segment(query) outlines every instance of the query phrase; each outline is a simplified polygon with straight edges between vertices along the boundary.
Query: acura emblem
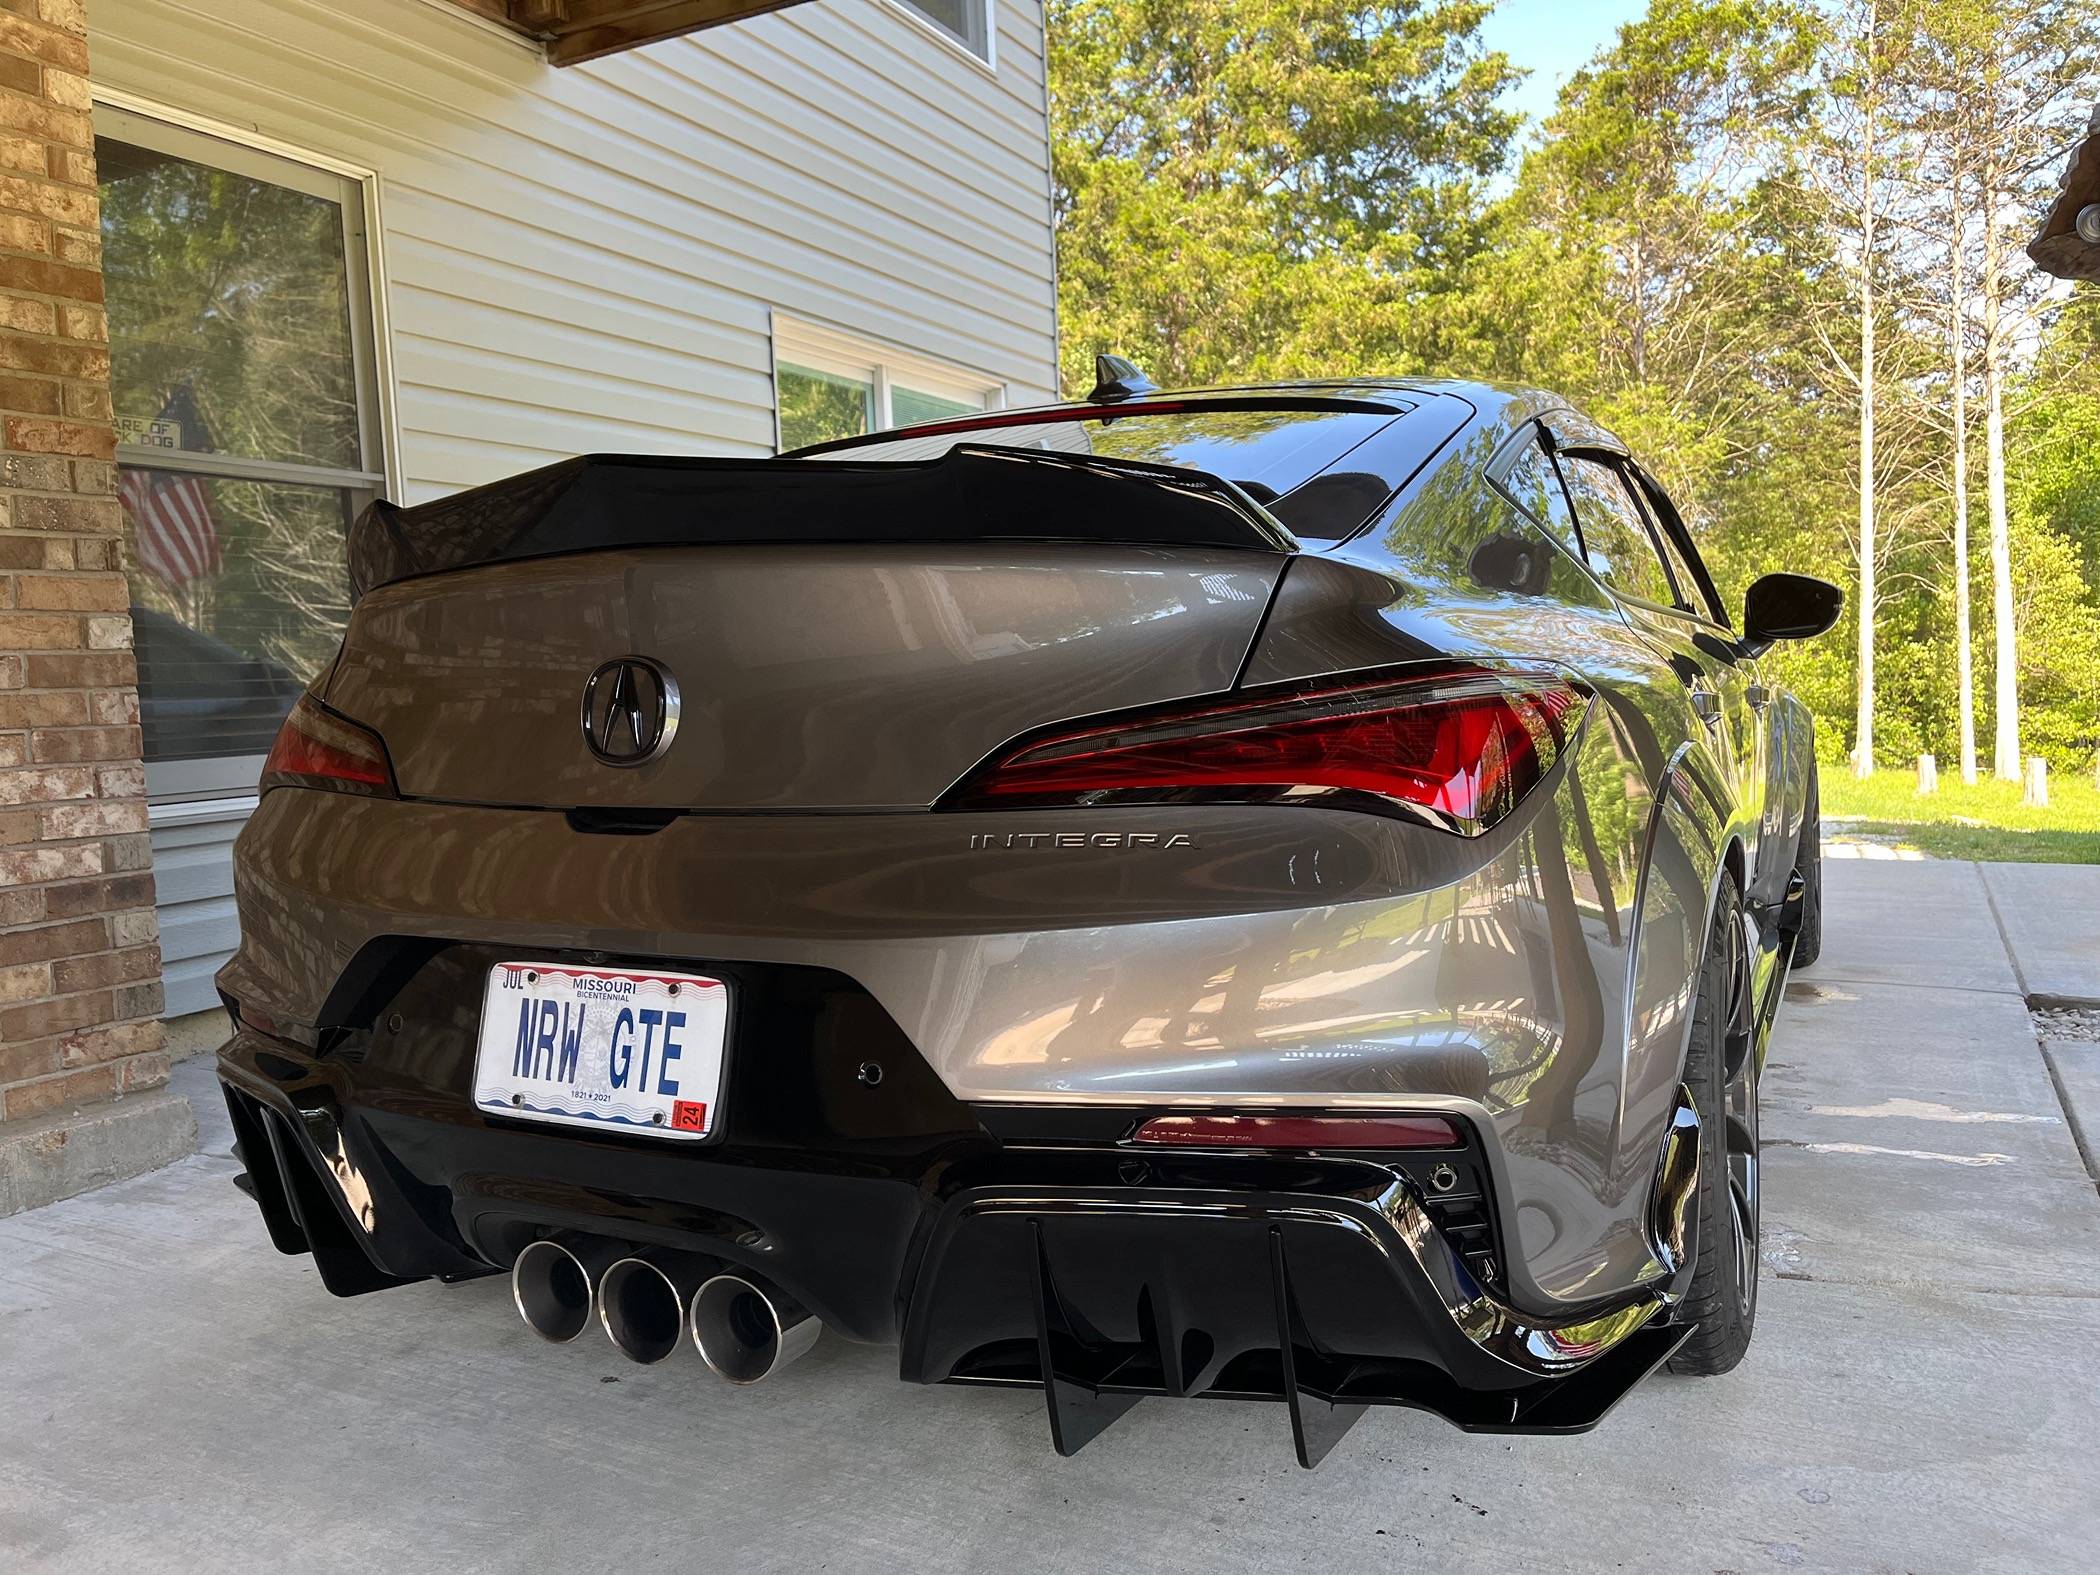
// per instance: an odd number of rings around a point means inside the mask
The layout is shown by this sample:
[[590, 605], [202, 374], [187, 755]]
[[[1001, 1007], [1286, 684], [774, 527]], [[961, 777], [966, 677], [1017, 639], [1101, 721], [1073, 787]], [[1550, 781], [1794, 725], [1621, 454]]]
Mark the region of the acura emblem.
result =
[[679, 692], [675, 681], [660, 663], [641, 656], [625, 656], [602, 663], [589, 677], [583, 690], [581, 722], [584, 738], [594, 757], [611, 766], [638, 766], [660, 757], [673, 741], [679, 718]]

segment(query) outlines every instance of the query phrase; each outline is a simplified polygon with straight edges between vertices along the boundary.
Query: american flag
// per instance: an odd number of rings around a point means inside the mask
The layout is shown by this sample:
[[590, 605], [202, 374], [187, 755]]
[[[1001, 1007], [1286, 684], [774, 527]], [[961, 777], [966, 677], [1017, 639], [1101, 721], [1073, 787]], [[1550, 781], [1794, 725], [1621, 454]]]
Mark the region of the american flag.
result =
[[[180, 589], [192, 581], [216, 573], [221, 564], [221, 551], [206, 482], [184, 473], [125, 467], [120, 473], [117, 491], [133, 523], [139, 565], [173, 589]], [[186, 384], [171, 394], [158, 419], [179, 424], [182, 449], [193, 452], [210, 449], [209, 439]]]

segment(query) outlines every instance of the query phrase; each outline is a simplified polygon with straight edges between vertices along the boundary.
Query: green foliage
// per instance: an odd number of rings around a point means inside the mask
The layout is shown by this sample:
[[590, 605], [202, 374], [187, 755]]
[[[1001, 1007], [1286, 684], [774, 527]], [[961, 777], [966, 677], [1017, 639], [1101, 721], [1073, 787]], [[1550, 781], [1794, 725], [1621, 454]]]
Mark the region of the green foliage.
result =
[[1474, 43], [1485, 0], [1051, 0], [1053, 176], [1060, 227], [1060, 289], [1066, 383], [1083, 390], [1097, 349], [1137, 348], [1156, 379], [1179, 384], [1365, 369], [1405, 359], [1417, 294], [1446, 288], [1446, 266], [1477, 246], [1480, 180], [1500, 166], [1516, 121], [1493, 102], [1512, 76], [1505, 60]]
[[[1790, 567], [1857, 588], [1858, 247], [1842, 223], [1841, 173], [1864, 84], [1851, 0], [1658, 0], [1562, 88], [1557, 108], [1521, 159], [1495, 97], [1515, 72], [1476, 38], [1487, 5], [1464, 0], [1051, 0], [1053, 131], [1065, 380], [1084, 389], [1097, 349], [1130, 354], [1166, 386], [1315, 375], [1441, 372], [1539, 384], [1569, 395], [1630, 442], [1674, 494], [1730, 604], [1759, 573]], [[1876, 757], [1893, 765], [1929, 750], [1951, 765], [1957, 752], [1946, 308], [1934, 293], [1932, 220], [1949, 116], [2003, 111], [2016, 88], [1984, 46], [2002, 36], [2043, 62], [2089, 59], [2092, 19], [2063, 0], [1882, 0], [1874, 62], [1891, 107], [1887, 202], [1878, 306]], [[2100, 502], [2100, 301], [2022, 339], [2008, 406], [2009, 492], [2025, 738], [2062, 773], [2090, 774], [2100, 732]], [[1769, 659], [1819, 718], [1819, 752], [1835, 764], [1852, 744], [1856, 651], [1840, 632]], [[1969, 467], [1979, 737], [1989, 740], [1989, 584], [1980, 436]], [[1499, 197], [1489, 180], [1515, 167]]]

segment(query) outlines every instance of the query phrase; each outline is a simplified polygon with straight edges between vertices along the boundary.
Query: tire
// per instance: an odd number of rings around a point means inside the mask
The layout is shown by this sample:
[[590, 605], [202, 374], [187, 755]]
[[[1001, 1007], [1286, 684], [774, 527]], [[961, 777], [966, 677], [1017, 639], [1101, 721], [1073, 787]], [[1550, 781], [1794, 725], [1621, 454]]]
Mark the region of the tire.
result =
[[1792, 967], [1806, 967], [1816, 962], [1820, 954], [1823, 923], [1823, 901], [1820, 838], [1820, 811], [1819, 780], [1816, 768], [1811, 764], [1801, 832], [1794, 869], [1801, 877], [1803, 889], [1793, 943]]
[[1700, 1118], [1697, 1255], [1691, 1285], [1677, 1317], [1693, 1331], [1668, 1364], [1673, 1373], [1704, 1376], [1728, 1372], [1740, 1362], [1750, 1342], [1755, 1320], [1759, 1263], [1756, 1080], [1748, 946], [1739, 891], [1733, 875], [1724, 873], [1702, 965], [1684, 1079]]

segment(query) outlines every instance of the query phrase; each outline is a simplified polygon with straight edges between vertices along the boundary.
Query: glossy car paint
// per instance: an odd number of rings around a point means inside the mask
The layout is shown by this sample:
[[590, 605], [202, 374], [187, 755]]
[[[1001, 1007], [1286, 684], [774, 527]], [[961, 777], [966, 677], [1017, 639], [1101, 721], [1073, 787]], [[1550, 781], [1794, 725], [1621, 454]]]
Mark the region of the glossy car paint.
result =
[[[1810, 761], [1806, 712], [1764, 689], [1756, 661], [1724, 627], [1616, 599], [1482, 476], [1533, 419], [1582, 423], [1549, 395], [1429, 383], [1407, 397], [1462, 402], [1472, 412], [1419, 475], [1352, 539], [1296, 554], [1066, 545], [646, 548], [469, 569], [383, 588], [362, 599], [323, 699], [386, 737], [404, 802], [283, 788], [266, 793], [237, 850], [242, 946], [220, 979], [245, 1016], [317, 1037], [350, 970], [387, 936], [837, 971], [872, 995], [958, 1106], [1404, 1110], [1448, 1112], [1477, 1132], [1502, 1233], [1509, 1305], [1544, 1319], [1618, 1302], [1665, 1279], [1652, 1194], [1676, 1104], [1700, 949], [1723, 867], [1745, 880], [1769, 984]], [[1572, 748], [1509, 820], [1475, 841], [1402, 820], [1303, 805], [957, 812], [930, 806], [1003, 741], [1051, 722], [1239, 687], [1456, 658], [1564, 670], [1593, 693]], [[686, 696], [680, 738], [658, 763], [618, 772], [592, 762], [575, 727], [577, 693], [597, 663], [630, 651], [664, 661]], [[617, 811], [684, 810], [636, 826]]]
[[[384, 736], [403, 795], [463, 803], [749, 811], [924, 809], [983, 756], [1020, 731], [1070, 716], [1230, 688], [1286, 559], [1274, 553], [990, 543], [963, 550], [899, 546], [661, 548], [591, 553], [493, 565], [386, 586], [360, 601], [325, 698]], [[678, 677], [684, 699], [676, 746], [639, 770], [608, 771], [590, 755], [578, 725], [579, 670], [630, 650], [648, 655]]]

